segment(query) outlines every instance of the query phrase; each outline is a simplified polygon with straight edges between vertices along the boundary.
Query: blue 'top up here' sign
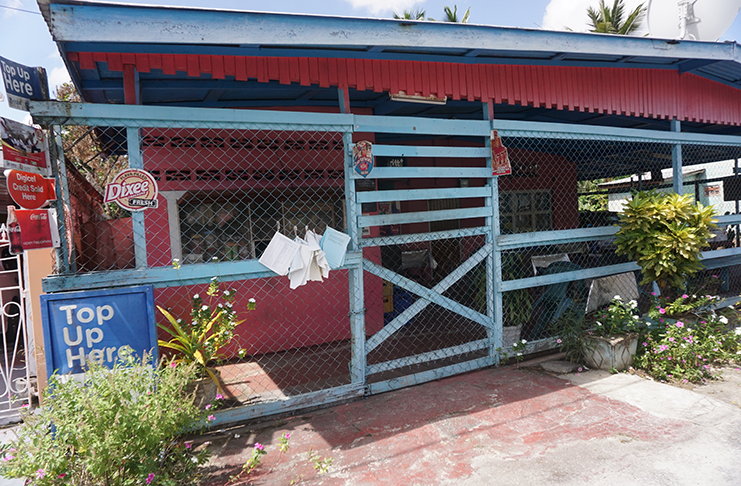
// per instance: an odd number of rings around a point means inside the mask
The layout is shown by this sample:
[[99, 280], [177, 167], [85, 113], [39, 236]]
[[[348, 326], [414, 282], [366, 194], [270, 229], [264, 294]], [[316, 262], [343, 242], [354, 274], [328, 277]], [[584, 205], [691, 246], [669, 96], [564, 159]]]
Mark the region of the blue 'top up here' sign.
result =
[[86, 361], [96, 361], [110, 368], [129, 346], [139, 358], [146, 352], [157, 361], [157, 346], [153, 292], [151, 285], [123, 289], [64, 293], [41, 295], [41, 302], [47, 369], [49, 376], [55, 371], [60, 374], [84, 373]]

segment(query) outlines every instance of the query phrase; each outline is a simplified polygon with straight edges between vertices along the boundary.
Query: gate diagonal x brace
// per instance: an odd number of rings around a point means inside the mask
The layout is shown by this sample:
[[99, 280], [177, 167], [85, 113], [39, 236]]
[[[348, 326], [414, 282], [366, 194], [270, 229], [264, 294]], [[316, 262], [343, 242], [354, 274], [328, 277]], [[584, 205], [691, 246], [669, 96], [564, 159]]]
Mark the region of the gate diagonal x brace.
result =
[[485, 245], [431, 289], [425, 287], [415, 282], [365, 259], [363, 261], [363, 268], [370, 273], [388, 281], [420, 296], [420, 298], [366, 342], [366, 353], [370, 352], [428, 306], [431, 302], [478, 323], [487, 328], [493, 328], [493, 319], [488, 317], [453, 300], [442, 295], [450, 287], [491, 253], [494, 246], [490, 243]]

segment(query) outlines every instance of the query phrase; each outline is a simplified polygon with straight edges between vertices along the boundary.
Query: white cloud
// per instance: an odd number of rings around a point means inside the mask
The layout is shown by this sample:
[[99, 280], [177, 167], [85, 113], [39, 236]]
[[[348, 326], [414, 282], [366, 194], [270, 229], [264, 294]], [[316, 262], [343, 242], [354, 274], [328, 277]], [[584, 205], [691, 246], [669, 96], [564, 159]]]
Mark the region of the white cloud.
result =
[[393, 13], [400, 13], [404, 10], [412, 9], [416, 4], [421, 3], [417, 0], [344, 0], [351, 4], [353, 8], [366, 10], [373, 15], [385, 14], [389, 17], [392, 17]]
[[48, 74], [48, 82], [50, 90], [50, 95], [54, 93], [59, 85], [71, 81], [71, 79], [65, 66], [53, 68]]
[[[595, 8], [599, 5], [598, 0], [551, 0], [546, 8], [541, 25], [543, 29], [552, 30], [567, 30], [566, 27], [578, 32], [584, 32], [589, 30], [588, 23], [589, 20], [586, 13], [588, 6]], [[648, 3], [643, 0], [624, 0], [627, 14], [631, 12], [641, 3]], [[642, 26], [634, 35], [642, 35], [647, 32], [645, 18]], [[605, 4], [611, 6], [613, 0], [605, 0]]]
[[10, 1], [4, 2], [5, 6], [10, 7], [10, 8], [3, 9], [4, 13], [2, 18], [9, 18], [16, 15], [20, 13], [18, 10], [14, 10], [12, 9], [22, 8], [22, 0], [8, 0]]

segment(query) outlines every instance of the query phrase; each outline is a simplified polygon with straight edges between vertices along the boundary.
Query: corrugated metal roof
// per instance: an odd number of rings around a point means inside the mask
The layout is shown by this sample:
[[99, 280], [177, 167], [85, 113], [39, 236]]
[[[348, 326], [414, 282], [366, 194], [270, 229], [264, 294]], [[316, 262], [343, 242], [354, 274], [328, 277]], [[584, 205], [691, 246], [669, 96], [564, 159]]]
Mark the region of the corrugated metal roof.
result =
[[[375, 60], [398, 60], [475, 65], [479, 64], [650, 69], [693, 74], [725, 84], [735, 89], [741, 88], [741, 53], [737, 43], [686, 41], [463, 24], [205, 9], [112, 4], [74, 0], [37, 0], [74, 80], [87, 100], [97, 102], [123, 102], [122, 74], [99, 61], [94, 70], [81, 69], [78, 63], [67, 59], [67, 52], [114, 53], [190, 54], [221, 56], [303, 57]], [[251, 80], [225, 88], [230, 94], [223, 99], [213, 94], [232, 81], [200, 73], [198, 77], [152, 73], [139, 73], [145, 104], [181, 104], [207, 106], [275, 106], [296, 103], [324, 106], [331, 100], [321, 88], [289, 85], [263, 86]], [[352, 105], [374, 107], [389, 103], [387, 94], [350, 90]], [[581, 116], [568, 111], [535, 106], [529, 116], [562, 121], [580, 120]], [[620, 120], [620, 113], [600, 122], [620, 126], [635, 126], [648, 122], [633, 120], [629, 113]], [[173, 83], [167, 97], [150, 87], [167, 82]], [[420, 105], [416, 114], [423, 116], [428, 108]], [[385, 106], [386, 115], [394, 113], [394, 109]]]

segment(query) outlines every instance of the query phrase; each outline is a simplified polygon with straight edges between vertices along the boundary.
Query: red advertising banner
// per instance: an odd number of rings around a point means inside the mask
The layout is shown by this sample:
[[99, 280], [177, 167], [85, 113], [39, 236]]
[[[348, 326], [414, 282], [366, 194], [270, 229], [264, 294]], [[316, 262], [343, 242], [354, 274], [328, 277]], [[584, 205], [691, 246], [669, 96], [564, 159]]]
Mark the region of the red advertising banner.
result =
[[37, 209], [45, 205], [50, 200], [55, 198], [53, 179], [47, 179], [38, 174], [14, 170], [6, 171], [7, 188], [10, 196], [18, 205], [25, 209]]
[[52, 209], [32, 210], [17, 209], [12, 206], [8, 206], [7, 230], [11, 246], [11, 253], [17, 254], [27, 250], [45, 248], [55, 248], [60, 246], [60, 238], [56, 222], [56, 210]]
[[494, 176], [510, 175], [512, 173], [510, 160], [508, 154], [507, 148], [503, 146], [501, 138], [496, 130], [491, 131], [492, 168]]
[[45, 137], [42, 130], [8, 119], [0, 118], [0, 138], [2, 142], [2, 150], [0, 150], [0, 167], [11, 169], [16, 169], [45, 175], [49, 175], [49, 168]]

